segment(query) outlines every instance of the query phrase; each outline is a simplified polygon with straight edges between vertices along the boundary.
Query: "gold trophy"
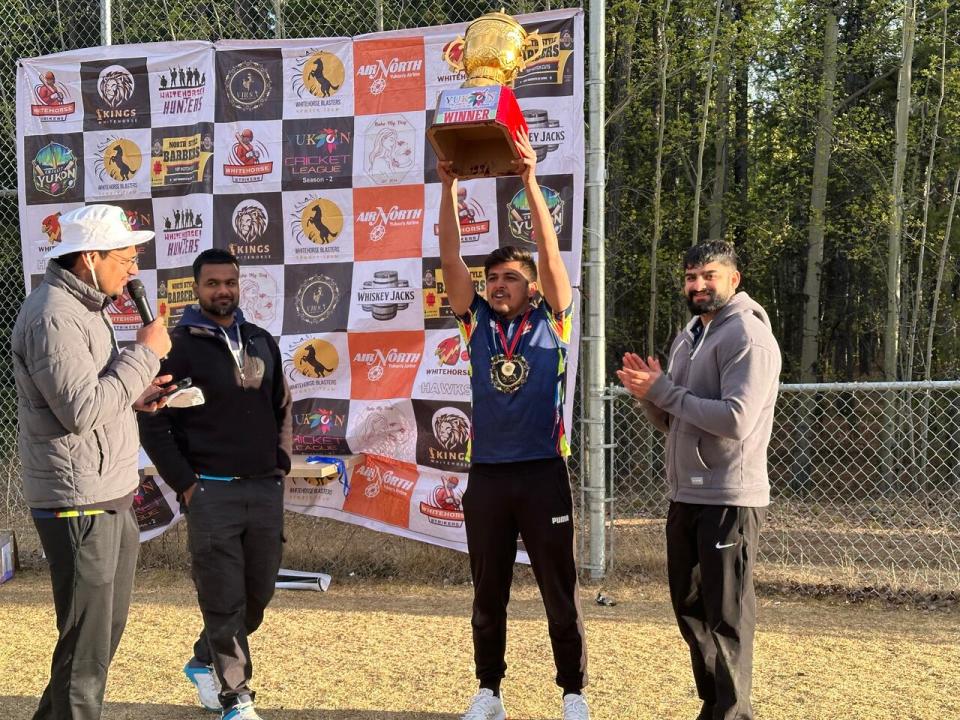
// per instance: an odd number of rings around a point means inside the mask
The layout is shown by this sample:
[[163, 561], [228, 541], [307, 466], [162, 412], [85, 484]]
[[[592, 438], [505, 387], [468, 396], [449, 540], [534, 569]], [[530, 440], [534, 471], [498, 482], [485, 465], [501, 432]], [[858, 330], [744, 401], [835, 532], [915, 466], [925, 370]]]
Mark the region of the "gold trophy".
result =
[[520, 158], [514, 139], [520, 129], [527, 130], [527, 125], [511, 87], [518, 74], [530, 63], [539, 58], [545, 48], [542, 39], [537, 32], [528, 34], [516, 20], [502, 11], [483, 15], [469, 24], [464, 37], [458, 37], [444, 48], [443, 58], [452, 70], [465, 72], [467, 79], [459, 89], [443, 91], [439, 97], [433, 124], [426, 132], [439, 160], [453, 161], [453, 172], [461, 178], [490, 177], [516, 174], [514, 161]]

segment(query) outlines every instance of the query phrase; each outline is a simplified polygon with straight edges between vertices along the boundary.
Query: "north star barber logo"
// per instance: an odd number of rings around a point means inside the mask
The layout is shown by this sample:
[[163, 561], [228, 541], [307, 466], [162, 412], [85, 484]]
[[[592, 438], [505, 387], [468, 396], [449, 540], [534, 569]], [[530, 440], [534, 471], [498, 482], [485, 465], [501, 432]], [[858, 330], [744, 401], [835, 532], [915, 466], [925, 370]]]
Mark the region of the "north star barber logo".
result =
[[162, 113], [166, 115], [176, 115], [201, 112], [205, 93], [206, 75], [195, 67], [171, 66], [165, 73], [160, 74], [159, 87], [159, 97], [162, 102]]
[[258, 182], [262, 180], [264, 175], [271, 174], [273, 167], [273, 162], [269, 160], [266, 146], [254, 137], [254, 132], [249, 128], [245, 128], [234, 135], [235, 142], [231, 147], [230, 155], [223, 167], [224, 176], [231, 178], [234, 183]]
[[[457, 210], [461, 234], [461, 243], [477, 242], [481, 235], [487, 234], [490, 229], [490, 223], [482, 206], [474, 199], [468, 197], [467, 188], [461, 185], [458, 189], [458, 197]], [[439, 224], [434, 223], [434, 235], [439, 237]]]
[[455, 475], [441, 475], [440, 482], [432, 491], [429, 502], [420, 501], [419, 510], [430, 522], [439, 526], [460, 528], [464, 520], [462, 506], [463, 493], [459, 488], [460, 478]]
[[[507, 207], [509, 230], [512, 237], [524, 243], [535, 245], [535, 241], [532, 236], [533, 229], [531, 215], [525, 189], [521, 188], [513, 197]], [[546, 186], [540, 186], [552, 219], [555, 231], [559, 236], [563, 227], [564, 202], [558, 192]]]
[[190, 207], [172, 209], [172, 214], [164, 217], [161, 231], [168, 258], [185, 257], [191, 257], [200, 251], [200, 245], [204, 221], [201, 213], [197, 213]]
[[330, 183], [332, 178], [349, 174], [350, 151], [352, 140], [352, 131], [331, 127], [321, 127], [315, 131], [294, 133], [287, 136], [285, 144], [284, 175], [302, 186]]
[[107, 108], [97, 108], [95, 114], [97, 122], [102, 125], [116, 127], [133, 126], [137, 120], [137, 109], [133, 107], [127, 107], [132, 101], [136, 84], [133, 74], [125, 67], [121, 65], [110, 65], [102, 70], [99, 74], [96, 87], [99, 97]]
[[344, 224], [343, 213], [336, 203], [324, 197], [309, 197], [296, 204], [291, 215], [290, 230], [297, 243], [296, 255], [317, 256], [327, 253], [334, 254], [340, 251], [335, 248], [326, 248], [338, 238], [342, 232]]
[[359, 352], [354, 355], [353, 361], [358, 364], [367, 366], [367, 379], [371, 382], [377, 382], [384, 376], [387, 370], [415, 370], [419, 364], [421, 356], [421, 352], [403, 352], [394, 347], [385, 351], [379, 347], [372, 352]]
[[548, 111], [544, 109], [529, 109], [522, 112], [528, 126], [530, 142], [536, 154], [537, 161], [541, 162], [546, 159], [547, 153], [556, 151], [566, 140], [565, 131], [559, 121], [550, 119]]
[[192, 275], [184, 277], [177, 277], [161, 278], [158, 283], [158, 312], [168, 329], [174, 327], [180, 320], [186, 307], [192, 304], [195, 298], [192, 287], [193, 281]]
[[165, 187], [191, 184], [202, 180], [213, 149], [213, 139], [210, 133], [197, 133], [189, 135], [165, 137], [154, 139], [151, 151], [151, 183], [153, 187]]
[[99, 189], [103, 192], [118, 193], [135, 189], [137, 185], [135, 177], [143, 164], [143, 158], [139, 147], [131, 139], [119, 137], [109, 139], [99, 144], [97, 150], [98, 154], [94, 165], [100, 181]]
[[269, 271], [262, 268], [249, 267], [244, 269], [240, 282], [240, 302], [246, 318], [251, 319], [261, 326], [268, 326], [276, 320], [278, 313], [278, 290], [277, 281]]
[[357, 75], [369, 79], [370, 83], [369, 91], [371, 95], [377, 96], [386, 91], [390, 80], [408, 79], [415, 79], [423, 73], [423, 59], [413, 59], [403, 60], [397, 57], [389, 59], [378, 58], [376, 62], [362, 65], [357, 70]]
[[441, 408], [434, 413], [431, 423], [433, 434], [438, 446], [429, 446], [428, 451], [428, 460], [432, 464], [460, 466], [464, 469], [468, 468], [468, 463], [465, 459], [465, 455], [470, 436], [470, 422], [465, 413], [457, 408], [447, 406]]
[[326, 51], [318, 51], [302, 56], [296, 60], [292, 69], [291, 85], [298, 99], [295, 104], [298, 109], [338, 107], [342, 104], [342, 100], [336, 96], [345, 81], [345, 69], [339, 57]]
[[296, 293], [295, 306], [298, 317], [305, 322], [312, 324], [318, 324], [330, 318], [339, 304], [341, 296], [340, 288], [334, 279], [324, 274], [317, 274], [306, 279], [300, 286]]
[[356, 302], [360, 303], [362, 311], [369, 313], [375, 320], [386, 321], [395, 318], [398, 312], [407, 309], [416, 297], [416, 291], [409, 288], [409, 280], [401, 280], [397, 271], [386, 270], [375, 272], [373, 280], [363, 281], [361, 290], [357, 292]]
[[71, 96], [66, 85], [58, 81], [54, 73], [48, 70], [38, 75], [39, 83], [33, 86], [33, 97], [34, 101], [31, 105], [31, 115], [40, 118], [41, 122], [58, 122], [65, 121], [67, 117], [75, 112], [76, 103], [71, 100]]
[[356, 472], [360, 477], [366, 480], [368, 484], [364, 490], [364, 495], [369, 498], [377, 497], [382, 492], [406, 499], [413, 491], [416, 482], [397, 475], [392, 469], [368, 464], [359, 467]]
[[[453, 318], [454, 314], [449, 305], [442, 269], [437, 268], [435, 272], [429, 270], [423, 275], [424, 319]], [[468, 266], [468, 270], [473, 281], [476, 292], [482, 297], [485, 293], [485, 271], [483, 266]]]
[[[573, 66], [569, 61], [574, 51], [573, 37], [567, 29], [557, 32], [538, 32], [541, 41], [542, 53], [536, 60], [527, 64], [516, 80], [514, 86], [517, 91], [525, 88], [550, 86], [561, 88], [572, 86]], [[532, 47], [525, 51], [526, 59], [530, 59], [537, 48]]]
[[259, 63], [250, 61], [237, 64], [227, 73], [225, 80], [225, 91], [229, 102], [235, 109], [250, 111], [261, 107], [268, 101], [272, 88], [271, 78], [265, 67]]
[[40, 149], [36, 154], [32, 162], [33, 178], [34, 186], [37, 191], [52, 197], [59, 197], [65, 194], [76, 186], [78, 179], [78, 171], [76, 157], [71, 149], [59, 143], [53, 142]]
[[400, 184], [414, 166], [416, 154], [416, 131], [412, 124], [401, 115], [375, 118], [368, 127], [365, 134], [366, 157], [364, 158], [366, 175], [379, 185]]
[[379, 205], [374, 209], [361, 212], [356, 216], [357, 224], [370, 229], [368, 237], [371, 242], [377, 243], [384, 239], [390, 229], [405, 227], [416, 227], [420, 225], [423, 215], [423, 208], [402, 208], [396, 204], [387, 209]]
[[325, 379], [336, 371], [339, 366], [340, 358], [335, 346], [324, 340], [317, 338], [313, 338], [302, 343], [294, 349], [287, 359], [288, 376], [292, 382], [296, 380], [295, 372], [300, 376], [312, 379]]

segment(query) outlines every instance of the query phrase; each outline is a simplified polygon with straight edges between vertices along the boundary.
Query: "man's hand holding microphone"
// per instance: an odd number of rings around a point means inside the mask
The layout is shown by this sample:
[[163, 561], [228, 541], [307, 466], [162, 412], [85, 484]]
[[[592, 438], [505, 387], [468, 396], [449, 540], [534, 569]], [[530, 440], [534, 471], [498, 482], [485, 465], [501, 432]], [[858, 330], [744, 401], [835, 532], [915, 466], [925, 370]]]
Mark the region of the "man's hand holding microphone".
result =
[[[146, 299], [146, 293], [142, 281], [133, 278], [127, 285], [127, 289], [140, 315], [143, 325], [136, 333], [136, 342], [145, 346], [162, 359], [171, 351], [172, 343], [169, 334], [162, 320], [154, 318], [152, 311]], [[154, 379], [133, 405], [135, 410], [143, 412], [155, 412], [166, 404], [166, 394], [168, 389], [164, 387], [173, 380], [173, 375], [160, 375]]]

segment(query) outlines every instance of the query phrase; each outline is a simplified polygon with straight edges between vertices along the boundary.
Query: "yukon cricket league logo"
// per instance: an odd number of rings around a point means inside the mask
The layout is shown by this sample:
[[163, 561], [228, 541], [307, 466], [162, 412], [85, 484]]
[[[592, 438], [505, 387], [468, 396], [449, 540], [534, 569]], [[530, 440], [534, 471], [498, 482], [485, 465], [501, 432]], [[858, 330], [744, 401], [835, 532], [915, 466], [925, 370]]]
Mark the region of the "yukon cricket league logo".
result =
[[160, 74], [158, 95], [162, 103], [162, 113], [166, 115], [175, 115], [201, 112], [206, 88], [206, 73], [199, 70], [195, 67], [170, 66], [165, 73]]
[[298, 317], [303, 321], [312, 325], [317, 325], [331, 318], [340, 303], [341, 291], [335, 279], [327, 275], [321, 273], [312, 276], [303, 281], [296, 293], [295, 306]]
[[293, 450], [296, 454], [315, 453], [345, 454], [350, 452], [346, 440], [349, 401], [326, 399], [310, 398], [293, 402], [292, 419], [293, 430], [292, 434]]
[[244, 128], [235, 134], [229, 157], [223, 167], [223, 172], [226, 177], [230, 177], [234, 183], [258, 182], [262, 180], [264, 175], [271, 174], [273, 167], [273, 162], [269, 160], [266, 146], [255, 138], [253, 130], [249, 128]]
[[378, 243], [383, 240], [391, 229], [398, 228], [416, 228], [421, 225], [424, 209], [416, 207], [405, 208], [395, 204], [387, 208], [379, 205], [374, 208], [360, 212], [356, 215], [356, 224], [360, 227], [368, 229], [368, 238], [371, 243]]
[[33, 180], [34, 188], [39, 192], [52, 197], [60, 197], [77, 187], [79, 173], [77, 159], [72, 149], [56, 142], [51, 142], [36, 153], [32, 162]]
[[[458, 188], [457, 212], [461, 235], [461, 243], [469, 243], [479, 241], [482, 235], [488, 234], [490, 230], [490, 223], [482, 206], [478, 201], [468, 196], [468, 188], [461, 184]], [[435, 223], [433, 227], [434, 235], [439, 237], [439, 224]]]
[[440, 526], [458, 528], [462, 526], [464, 519], [462, 505], [463, 492], [459, 487], [460, 479], [457, 475], [449, 474], [442, 474], [439, 481], [430, 494], [429, 502], [420, 501], [419, 509], [429, 522]]
[[213, 140], [212, 129], [208, 123], [194, 127], [192, 132], [187, 128], [155, 128], [151, 151], [151, 185], [155, 188], [164, 188], [188, 186], [194, 183], [199, 183], [210, 176], [210, 162], [213, 152]]
[[228, 71], [225, 78], [225, 90], [228, 100], [233, 107], [239, 110], [251, 111], [260, 108], [267, 102], [272, 90], [272, 84], [270, 75], [265, 66], [257, 62], [248, 61], [237, 64]]
[[379, 96], [388, 89], [391, 81], [402, 80], [415, 80], [423, 74], [423, 60], [418, 58], [405, 59], [395, 56], [391, 58], [378, 58], [373, 62], [360, 65], [357, 69], [357, 76], [368, 79], [370, 95]]
[[375, 117], [365, 131], [365, 172], [377, 185], [400, 184], [415, 165], [417, 132], [412, 124], [402, 115]]
[[340, 207], [333, 201], [324, 197], [309, 196], [296, 203], [290, 217], [290, 231], [297, 244], [295, 251], [296, 255], [305, 259], [339, 254], [339, 248], [328, 247], [340, 237], [344, 227], [344, 218]]
[[291, 86], [297, 98], [295, 105], [297, 109], [318, 108], [334, 108], [342, 105], [342, 99], [337, 96], [338, 91], [342, 88], [345, 80], [345, 69], [339, 57], [332, 53], [322, 50], [306, 54], [296, 60], [292, 68]]
[[389, 270], [375, 271], [373, 280], [363, 281], [361, 289], [357, 291], [356, 299], [363, 311], [368, 313], [375, 319], [381, 321], [387, 321], [396, 317], [398, 312], [407, 309], [410, 303], [416, 300], [416, 290], [411, 289], [409, 281], [400, 279], [397, 271]]
[[319, 185], [327, 187], [350, 187], [353, 163], [353, 133], [352, 118], [330, 118], [325, 120], [293, 120], [284, 122], [283, 157], [283, 177], [284, 189], [313, 188]]
[[51, 71], [47, 70], [38, 75], [39, 82], [33, 86], [33, 102], [31, 106], [31, 114], [44, 122], [62, 122], [75, 112], [76, 104], [72, 99], [68, 88], [64, 83], [58, 81], [55, 74]]
[[[530, 209], [525, 189], [521, 188], [513, 197], [506, 207], [510, 235], [515, 239], [524, 243], [535, 245], [536, 241], [532, 238], [533, 228]], [[563, 229], [565, 204], [560, 194], [551, 188], [544, 185], [541, 188], [556, 234], [560, 235]]]
[[96, 159], [94, 163], [94, 167], [100, 182], [99, 189], [103, 193], [117, 194], [135, 190], [137, 186], [136, 176], [143, 164], [143, 157], [137, 144], [128, 138], [120, 137], [113, 137], [98, 143]]
[[244, 269], [240, 281], [240, 304], [246, 317], [267, 328], [271, 326], [278, 318], [278, 285], [276, 280], [267, 269], [251, 267]]

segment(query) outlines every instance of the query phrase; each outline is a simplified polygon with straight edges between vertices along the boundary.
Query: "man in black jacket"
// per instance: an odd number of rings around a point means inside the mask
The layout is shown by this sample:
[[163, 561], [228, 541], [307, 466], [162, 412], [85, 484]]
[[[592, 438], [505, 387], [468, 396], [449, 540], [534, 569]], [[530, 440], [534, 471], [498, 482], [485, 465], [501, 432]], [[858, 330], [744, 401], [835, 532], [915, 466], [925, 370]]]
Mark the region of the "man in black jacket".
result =
[[220, 710], [222, 720], [258, 720], [249, 684], [252, 668], [247, 638], [261, 624], [265, 607], [272, 596], [282, 553], [283, 479], [291, 463], [291, 398], [283, 374], [279, 348], [269, 332], [245, 320], [239, 308], [239, 266], [236, 257], [223, 250], [215, 249], [202, 252], [193, 263], [194, 291], [200, 306], [190, 306], [172, 333], [173, 347], [161, 370], [179, 379], [190, 377], [205, 399], [204, 405], [180, 408], [172, 407], [140, 418], [141, 442], [163, 479], [177, 492], [187, 519], [193, 574], [204, 625], [184, 672], [197, 688], [201, 704], [212, 710]]

